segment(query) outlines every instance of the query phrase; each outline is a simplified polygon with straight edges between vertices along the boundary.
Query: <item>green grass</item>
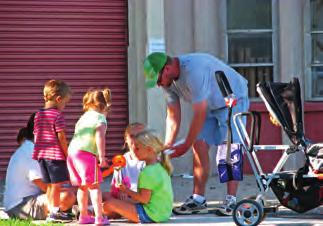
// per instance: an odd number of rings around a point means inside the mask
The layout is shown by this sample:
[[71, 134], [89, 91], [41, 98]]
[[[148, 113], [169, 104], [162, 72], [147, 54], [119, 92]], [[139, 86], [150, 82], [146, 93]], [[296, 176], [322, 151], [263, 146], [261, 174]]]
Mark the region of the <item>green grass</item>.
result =
[[0, 220], [0, 225], [3, 226], [39, 226], [37, 225], [45, 226], [64, 226], [64, 224], [50, 223], [44, 223], [38, 224], [32, 223], [32, 220], [25, 220], [13, 219], [10, 219], [6, 220]]

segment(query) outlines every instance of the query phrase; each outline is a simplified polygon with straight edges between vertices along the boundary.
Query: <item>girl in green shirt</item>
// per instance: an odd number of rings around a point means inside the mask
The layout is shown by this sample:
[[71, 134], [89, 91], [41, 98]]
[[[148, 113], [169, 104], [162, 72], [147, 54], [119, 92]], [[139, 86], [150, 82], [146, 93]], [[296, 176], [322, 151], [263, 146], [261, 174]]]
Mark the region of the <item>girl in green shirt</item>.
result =
[[131, 190], [122, 184], [118, 188], [127, 195], [136, 203], [110, 198], [103, 204], [104, 213], [108, 215], [112, 215], [116, 213], [128, 219], [133, 222], [139, 223], [163, 222], [167, 221], [171, 215], [173, 202], [173, 194], [170, 175], [172, 171], [172, 167], [169, 160], [168, 156], [163, 153], [165, 147], [158, 137], [154, 135], [149, 131], [146, 130], [141, 132], [134, 137], [134, 152], [138, 159], [146, 162], [146, 167], [140, 172], [138, 180], [138, 191], [136, 192]]

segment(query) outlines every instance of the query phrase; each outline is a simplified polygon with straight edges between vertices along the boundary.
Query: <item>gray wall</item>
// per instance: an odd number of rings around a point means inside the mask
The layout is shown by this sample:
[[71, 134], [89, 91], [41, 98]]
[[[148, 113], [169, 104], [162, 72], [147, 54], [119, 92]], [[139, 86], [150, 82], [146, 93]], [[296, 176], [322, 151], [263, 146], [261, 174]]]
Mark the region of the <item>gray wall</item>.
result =
[[[305, 63], [304, 54], [304, 26], [300, 26], [303, 24], [304, 18], [303, 19], [304, 0], [286, 0], [282, 1], [278, 1], [278, 15], [279, 13], [278, 27], [285, 29], [279, 29], [278, 36], [279, 48], [279, 53], [278, 57], [279, 61], [279, 70], [278, 74], [281, 81], [285, 82], [289, 82], [293, 77], [300, 77], [301, 88], [304, 92], [305, 88], [304, 83], [304, 61]], [[285, 169], [292, 169], [301, 166], [303, 163], [304, 158], [302, 153], [298, 152], [289, 159], [285, 165]], [[283, 132], [283, 142], [287, 144], [289, 143], [289, 140]]]
[[[151, 128], [156, 129], [164, 138], [165, 128], [165, 119], [166, 115], [164, 98], [160, 89], [156, 88], [146, 91], [143, 85], [142, 61], [147, 52], [148, 43], [151, 38], [160, 38], [165, 40], [166, 52], [171, 56], [191, 52], [208, 52], [224, 60], [227, 59], [226, 51], [227, 47], [226, 38], [226, 19], [224, 14], [226, 10], [226, 0], [205, 0], [201, 1], [195, 0], [129, 0], [130, 45], [129, 50], [129, 112], [131, 121], [137, 121], [146, 122]], [[304, 88], [304, 34], [304, 17], [303, 9], [306, 8], [305, 0], [287, 0], [281, 1], [273, 0], [273, 4], [276, 9], [276, 15], [274, 23], [276, 23], [277, 35], [276, 39], [277, 59], [276, 80], [289, 81], [292, 77], [296, 76], [300, 78], [301, 83]], [[192, 169], [191, 165], [186, 163], [191, 162], [191, 152], [182, 157], [173, 161], [175, 168], [175, 174], [180, 173], [191, 173]], [[182, 124], [179, 135], [180, 138], [185, 138], [192, 115], [191, 109], [190, 105], [184, 104], [182, 110]], [[301, 157], [297, 157], [288, 162], [288, 168], [294, 168], [299, 164]], [[215, 152], [211, 150], [210, 154], [214, 161]], [[284, 143], [288, 143], [288, 140], [283, 137]], [[160, 28], [160, 32], [155, 30]]]

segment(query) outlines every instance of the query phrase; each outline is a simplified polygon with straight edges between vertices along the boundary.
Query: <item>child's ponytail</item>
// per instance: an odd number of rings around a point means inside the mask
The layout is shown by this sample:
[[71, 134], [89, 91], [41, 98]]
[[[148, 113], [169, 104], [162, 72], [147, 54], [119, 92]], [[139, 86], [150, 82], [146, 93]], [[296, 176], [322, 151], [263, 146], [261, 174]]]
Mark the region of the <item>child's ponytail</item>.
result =
[[85, 112], [92, 108], [99, 111], [104, 111], [108, 112], [110, 111], [111, 103], [111, 93], [110, 89], [106, 88], [102, 90], [100, 89], [96, 89], [90, 88], [84, 96], [83, 99], [83, 109]]
[[111, 109], [111, 100], [112, 102], [111, 98], [112, 100], [111, 95], [111, 90], [108, 88], [106, 88], [102, 90], [102, 92], [104, 99], [106, 103], [107, 108], [107, 112], [109, 113]]
[[160, 156], [160, 162], [163, 167], [167, 172], [170, 176], [172, 174], [173, 168], [168, 155], [164, 154], [163, 149], [164, 151], [165, 147], [164, 145], [158, 137], [154, 135], [153, 134], [152, 132], [148, 130], [144, 130], [136, 135], [136, 137], [137, 141], [141, 143], [142, 145], [151, 147], [158, 156]]
[[160, 159], [161, 164], [165, 169], [168, 173], [170, 175], [171, 175], [173, 171], [173, 167], [170, 161], [169, 155], [167, 155], [162, 151], [160, 152], [161, 156], [161, 161]]

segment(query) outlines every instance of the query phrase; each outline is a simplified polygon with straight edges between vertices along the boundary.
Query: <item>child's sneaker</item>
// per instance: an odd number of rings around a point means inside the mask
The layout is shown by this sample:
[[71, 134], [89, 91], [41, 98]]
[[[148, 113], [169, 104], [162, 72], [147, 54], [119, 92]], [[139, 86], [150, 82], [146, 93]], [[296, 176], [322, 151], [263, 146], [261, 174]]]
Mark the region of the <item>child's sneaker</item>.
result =
[[84, 216], [80, 215], [79, 217], [78, 224], [94, 224], [95, 222], [95, 218], [92, 216], [86, 215]]
[[217, 208], [216, 214], [220, 216], [231, 216], [233, 212], [233, 210], [236, 204], [236, 198], [235, 196], [227, 195], [226, 196], [225, 201], [224, 199], [222, 206], [221, 204], [218, 210]]
[[73, 218], [67, 214], [62, 212], [58, 212], [56, 213], [50, 213], [46, 219], [46, 222], [50, 222], [55, 223], [55, 222], [60, 223], [67, 223], [73, 221]]
[[109, 218], [103, 217], [99, 218], [95, 218], [95, 224], [96, 226], [105, 225], [110, 225], [110, 223], [108, 219]]
[[207, 204], [205, 199], [204, 202], [200, 203], [193, 199], [193, 196], [190, 196], [185, 202], [185, 203], [178, 207], [173, 208], [173, 213], [176, 214], [181, 215], [200, 214], [204, 214], [208, 213]]
[[73, 205], [71, 209], [72, 214], [74, 215], [76, 219], [78, 219], [80, 215], [80, 211], [78, 205]]

